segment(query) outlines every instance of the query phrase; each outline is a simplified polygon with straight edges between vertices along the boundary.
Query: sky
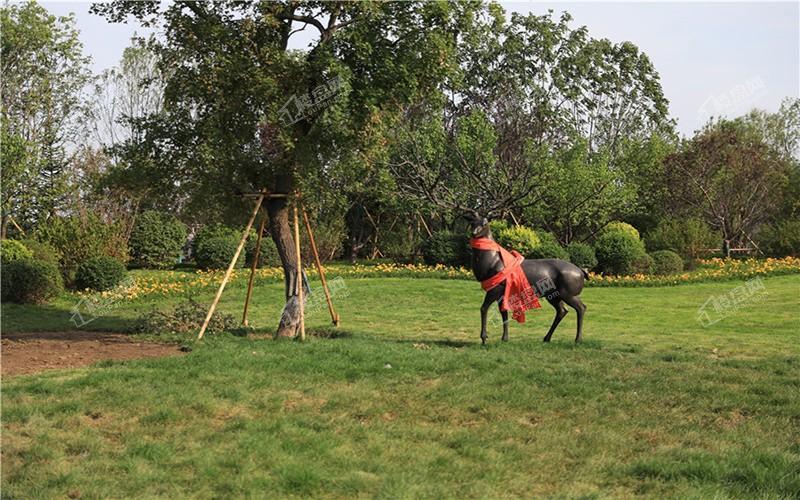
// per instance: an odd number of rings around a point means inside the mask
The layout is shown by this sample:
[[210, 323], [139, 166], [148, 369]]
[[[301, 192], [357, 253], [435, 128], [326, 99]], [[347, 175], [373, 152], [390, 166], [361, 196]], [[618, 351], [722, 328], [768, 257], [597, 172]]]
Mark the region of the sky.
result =
[[[800, 2], [599, 2], [545, 2], [513, 1], [501, 3], [507, 12], [544, 14], [549, 10], [570, 12], [575, 27], [585, 25], [593, 38], [607, 38], [613, 42], [631, 41], [649, 56], [660, 76], [664, 93], [670, 103], [670, 114], [677, 121], [679, 133], [689, 136], [712, 116], [739, 116], [754, 108], [775, 111], [785, 97], [800, 97]], [[101, 17], [89, 14], [89, 2], [47, 1], [40, 4], [56, 15], [65, 15], [74, 12], [85, 52], [93, 58], [93, 71], [98, 72], [116, 65], [134, 33], [146, 35], [152, 32], [135, 24], [109, 24]], [[300, 48], [306, 44], [298, 38], [295, 47]]]

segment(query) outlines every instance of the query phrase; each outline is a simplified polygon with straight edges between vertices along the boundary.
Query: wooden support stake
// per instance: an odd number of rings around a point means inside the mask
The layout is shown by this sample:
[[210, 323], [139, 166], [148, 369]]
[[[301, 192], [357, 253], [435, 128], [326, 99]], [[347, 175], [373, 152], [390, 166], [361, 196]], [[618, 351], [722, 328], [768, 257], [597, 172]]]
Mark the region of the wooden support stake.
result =
[[302, 260], [300, 251], [300, 237], [298, 211], [299, 197], [295, 198], [294, 213], [294, 235], [295, 243], [297, 275], [296, 282], [297, 286], [296, 293], [298, 301], [299, 313], [300, 338], [301, 342], [305, 340], [304, 310], [303, 293], [303, 285]]
[[339, 315], [335, 312], [323, 269], [321, 263], [307, 214], [304, 206], [302, 210], [306, 229], [308, 234], [317, 269], [319, 273], [329, 310], [333, 324], [338, 327], [339, 323]]
[[259, 227], [256, 246], [253, 261], [251, 265], [251, 269], [250, 274], [244, 307], [242, 321], [243, 326], [248, 327], [248, 314], [249, 304], [251, 297], [255, 274], [260, 256], [260, 249], [263, 235], [267, 218], [266, 214], [262, 219]]
[[24, 236], [26, 236], [26, 234], [24, 230], [20, 227], [14, 219], [13, 217], [9, 216], [8, 218], [11, 224]]
[[258, 199], [255, 207], [246, 227], [232, 260], [229, 265], [202, 326], [198, 334], [197, 340], [202, 339], [223, 292], [225, 286], [231, 275], [240, 254], [248, 237], [250, 230], [261, 206], [264, 196], [262, 194]]

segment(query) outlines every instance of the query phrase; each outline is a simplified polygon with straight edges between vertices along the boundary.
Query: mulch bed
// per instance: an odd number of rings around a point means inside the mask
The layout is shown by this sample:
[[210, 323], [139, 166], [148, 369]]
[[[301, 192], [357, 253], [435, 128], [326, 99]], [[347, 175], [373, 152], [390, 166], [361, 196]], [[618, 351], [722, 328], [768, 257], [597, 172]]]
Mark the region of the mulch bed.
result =
[[47, 370], [82, 367], [104, 360], [125, 360], [182, 355], [178, 345], [150, 343], [134, 341], [128, 334], [104, 332], [66, 331], [68, 332], [37, 332], [4, 334], [0, 343], [2, 347], [2, 357], [0, 361], [0, 373], [3, 377], [35, 373]]

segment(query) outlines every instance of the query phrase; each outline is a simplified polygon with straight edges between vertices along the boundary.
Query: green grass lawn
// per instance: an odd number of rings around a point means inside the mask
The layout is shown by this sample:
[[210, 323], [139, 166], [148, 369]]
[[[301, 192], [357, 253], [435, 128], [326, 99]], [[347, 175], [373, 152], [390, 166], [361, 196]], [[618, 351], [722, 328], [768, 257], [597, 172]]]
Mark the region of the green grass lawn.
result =
[[[588, 308], [583, 345], [574, 345], [575, 313], [569, 313], [549, 345], [540, 342], [553, 316], [549, 305], [529, 314], [526, 325], [511, 324], [511, 342], [501, 344], [499, 323], [490, 332], [490, 346], [480, 346], [478, 308], [483, 295], [475, 282], [422, 279], [347, 279], [348, 295], [334, 299], [343, 319], [336, 338], [311, 338], [306, 344], [222, 335], [207, 338], [185, 357], [129, 362], [105, 362], [90, 368], [11, 378], [3, 381], [2, 483], [5, 497], [253, 496], [408, 497], [608, 496], [797, 498], [800, 494], [800, 275], [764, 278], [765, 293], [708, 328], [699, 324], [696, 310], [712, 295], [727, 294], [741, 282], [725, 282], [661, 288], [592, 288], [583, 292]], [[48, 308], [3, 305], [3, 331], [67, 330], [73, 297], [65, 295]], [[257, 287], [250, 320], [258, 331], [272, 332], [280, 307], [281, 289], [278, 284]], [[167, 307], [180, 299], [141, 300], [122, 305], [87, 327], [102, 330], [127, 330], [133, 318], [154, 306]], [[220, 308], [239, 317], [244, 290], [240, 286], [227, 291]], [[311, 332], [329, 333], [327, 311], [321, 310], [308, 319]], [[197, 298], [210, 303], [209, 293]]]

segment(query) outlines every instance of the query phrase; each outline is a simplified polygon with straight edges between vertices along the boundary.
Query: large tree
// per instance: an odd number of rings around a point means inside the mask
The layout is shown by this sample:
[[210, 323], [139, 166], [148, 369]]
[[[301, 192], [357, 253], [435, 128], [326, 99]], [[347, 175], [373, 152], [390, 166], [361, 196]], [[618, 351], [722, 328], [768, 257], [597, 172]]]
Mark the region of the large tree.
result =
[[[161, 179], [164, 189], [187, 198], [188, 208], [231, 207], [236, 189], [267, 189], [274, 193], [291, 193], [309, 179], [338, 168], [363, 168], [385, 145], [385, 135], [397, 121], [402, 105], [438, 90], [441, 80], [453, 69], [454, 42], [460, 33], [469, 30], [481, 5], [474, 2], [301, 2], [292, 0], [279, 2], [126, 2], [93, 5], [93, 10], [113, 22], [124, 22], [131, 14], [147, 25], [161, 26], [164, 38], [151, 46], [159, 54], [162, 67], [169, 69], [165, 98], [165, 112], [150, 121], [147, 141], [135, 148], [149, 179]], [[286, 306], [276, 334], [293, 337], [298, 323], [295, 292], [298, 276], [289, 221], [289, 200], [275, 197], [267, 202], [270, 233], [278, 248], [285, 275]], [[290, 50], [290, 39], [301, 30], [313, 31], [316, 36], [308, 51]]]
[[444, 82], [446, 101], [428, 100], [408, 107], [406, 125], [396, 130], [396, 147], [389, 164], [408, 193], [439, 206], [456, 210], [475, 209], [489, 216], [508, 216], [538, 225], [549, 226], [567, 242], [580, 233], [583, 237], [594, 230], [595, 215], [609, 213], [609, 206], [627, 204], [629, 198], [621, 187], [627, 177], [620, 160], [625, 154], [627, 141], [646, 141], [653, 134], [671, 130], [672, 125], [667, 118], [667, 106], [657, 73], [648, 58], [629, 42], [617, 44], [589, 37], [586, 27], [572, 27], [570, 16], [512, 14], [509, 20], [499, 6], [492, 5], [486, 21], [458, 41], [459, 72]]
[[2, 116], [0, 123], [2, 130], [2, 236], [5, 236], [9, 216], [14, 216], [28, 226], [54, 214], [61, 208], [68, 190], [67, 168], [74, 152], [75, 124], [80, 111], [80, 93], [89, 78], [88, 65], [89, 59], [83, 55], [73, 17], [55, 17], [34, 2], [20, 5], [8, 5], [0, 8], [0, 21], [2, 36], [0, 59], [0, 93], [2, 97]]
[[709, 124], [694, 137], [682, 144], [680, 150], [667, 158], [664, 167], [670, 205], [676, 215], [698, 215], [708, 224], [722, 233], [724, 239], [735, 245], [747, 245], [751, 243], [755, 230], [777, 210], [782, 198], [782, 192], [786, 185], [790, 165], [784, 154], [768, 144], [757, 130], [743, 122], [720, 120]]

